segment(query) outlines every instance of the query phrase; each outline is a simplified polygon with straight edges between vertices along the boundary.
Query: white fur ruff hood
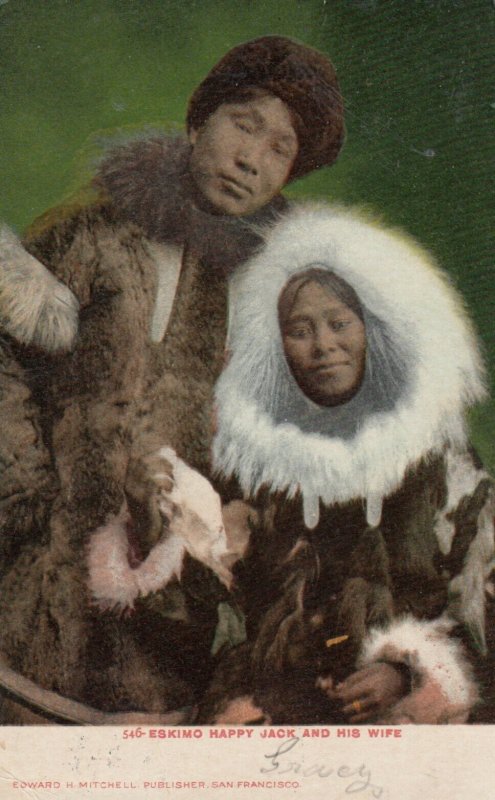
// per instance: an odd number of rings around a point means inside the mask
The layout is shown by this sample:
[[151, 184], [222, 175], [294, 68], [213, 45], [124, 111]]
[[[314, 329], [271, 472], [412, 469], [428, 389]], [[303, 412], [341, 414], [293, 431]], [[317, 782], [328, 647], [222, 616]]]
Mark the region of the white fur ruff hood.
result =
[[[462, 446], [465, 442], [465, 409], [484, 397], [483, 369], [475, 337], [459, 296], [430, 257], [418, 244], [402, 233], [386, 229], [355, 212], [336, 207], [298, 206], [266, 234], [266, 247], [232, 278], [233, 307], [230, 336], [231, 359], [216, 387], [218, 429], [214, 444], [214, 468], [228, 477], [235, 474], [246, 494], [253, 494], [262, 486], [303, 496], [306, 525], [317, 525], [319, 498], [325, 505], [365, 497], [369, 524], [379, 523], [382, 499], [400, 486], [406, 471], [428, 453], [441, 452], [447, 445]], [[285, 364], [277, 312], [278, 296], [290, 277], [314, 264], [332, 271], [353, 286], [363, 306], [371, 361], [367, 363], [368, 383], [379, 387], [380, 403], [355, 402], [356, 425], [343, 436], [339, 431], [339, 410], [317, 407], [303, 396]], [[302, 409], [301, 400], [310, 411], [311, 424], [301, 427], [296, 413], [280, 413], [283, 406]], [[387, 373], [388, 363], [396, 363], [396, 380]]]

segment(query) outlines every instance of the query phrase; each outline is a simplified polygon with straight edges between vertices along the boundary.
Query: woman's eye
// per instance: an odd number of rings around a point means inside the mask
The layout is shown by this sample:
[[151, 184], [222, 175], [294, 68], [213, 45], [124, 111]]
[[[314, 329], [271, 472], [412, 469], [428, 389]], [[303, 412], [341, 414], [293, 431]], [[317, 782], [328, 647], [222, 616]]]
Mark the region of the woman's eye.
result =
[[295, 328], [290, 330], [285, 334], [288, 336], [292, 338], [303, 338], [309, 334], [310, 333], [309, 329], [305, 327], [300, 327], [302, 328]]
[[344, 320], [336, 320], [331, 323], [331, 326], [332, 330], [336, 331], [343, 330], [349, 323], [348, 321]]

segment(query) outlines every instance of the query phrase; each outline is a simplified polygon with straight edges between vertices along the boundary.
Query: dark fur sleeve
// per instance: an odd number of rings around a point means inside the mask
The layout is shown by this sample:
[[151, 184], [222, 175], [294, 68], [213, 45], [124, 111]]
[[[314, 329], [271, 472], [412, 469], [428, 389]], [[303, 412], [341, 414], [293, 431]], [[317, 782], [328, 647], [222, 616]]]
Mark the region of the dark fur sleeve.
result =
[[4, 572], [26, 535], [34, 536], [41, 531], [45, 514], [55, 489], [55, 480], [48, 452], [43, 441], [38, 411], [27, 381], [26, 372], [15, 357], [12, 348], [5, 342], [0, 342], [0, 553], [0, 571]]

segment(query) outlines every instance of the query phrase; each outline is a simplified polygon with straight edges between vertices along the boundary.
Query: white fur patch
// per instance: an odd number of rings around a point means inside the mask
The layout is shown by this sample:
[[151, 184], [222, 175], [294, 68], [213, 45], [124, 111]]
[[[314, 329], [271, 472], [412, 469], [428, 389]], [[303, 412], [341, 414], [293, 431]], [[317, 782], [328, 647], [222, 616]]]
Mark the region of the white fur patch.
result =
[[446, 472], [447, 500], [443, 509], [437, 513], [435, 521], [435, 531], [441, 552], [446, 555], [450, 552], [455, 531], [455, 526], [453, 522], [445, 517], [456, 509], [463, 497], [473, 494], [480, 481], [488, 477], [487, 472], [476, 468], [469, 453], [464, 452], [448, 451], [445, 458]]
[[72, 348], [77, 334], [79, 304], [73, 293], [47, 270], [43, 264], [29, 254], [10, 230], [4, 226], [0, 226], [0, 326], [19, 342], [25, 344], [33, 344], [49, 352], [67, 351]]
[[221, 499], [208, 480], [178, 457], [172, 448], [164, 447], [159, 451], [159, 455], [173, 466], [173, 490], [168, 493], [162, 492], [162, 498], [160, 502], [161, 510], [169, 520], [169, 529], [182, 538], [190, 555], [211, 568], [225, 584], [230, 584], [231, 574], [222, 561], [229, 553], [226, 533], [223, 520]]
[[114, 609], [119, 611], [133, 607], [137, 598], [161, 590], [174, 577], [179, 577], [186, 552], [212, 569], [226, 586], [230, 586], [232, 575], [227, 565], [230, 553], [223, 521], [221, 501], [209, 482], [199, 473], [191, 468], [169, 447], [164, 447], [156, 454], [173, 467], [173, 488], [169, 493], [162, 489], [158, 505], [168, 523], [163, 535], [144, 561], [136, 567], [130, 567], [128, 560], [128, 541], [126, 525], [131, 520], [125, 503], [119, 513], [91, 535], [88, 550], [89, 589], [92, 597], [101, 610]]
[[132, 609], [137, 598], [159, 590], [165, 586], [173, 577], [179, 577], [186, 548], [185, 544], [181, 537], [173, 534], [161, 540], [138, 567], [132, 569], [128, 561], [128, 543], [126, 527], [129, 516], [125, 503], [119, 514], [91, 535], [88, 551], [89, 590], [93, 599], [101, 610], [118, 610]]
[[489, 591], [490, 582], [489, 578], [493, 569], [495, 528], [494, 524], [495, 508], [495, 498], [493, 488], [489, 494], [487, 501], [479, 513], [477, 523], [477, 533], [469, 547], [462, 572], [451, 581], [449, 587], [452, 608], [458, 619], [463, 622], [473, 635], [481, 650], [486, 653], [485, 628], [485, 596]]
[[[465, 407], [484, 397], [483, 369], [476, 341], [460, 298], [428, 254], [403, 234], [385, 229], [341, 208], [299, 206], [267, 233], [266, 247], [235, 275], [229, 344], [232, 356], [216, 387], [218, 429], [213, 450], [215, 468], [226, 475], [235, 474], [246, 494], [254, 494], [264, 483], [274, 491], [287, 491], [290, 497], [300, 491], [305, 498], [319, 497], [326, 505], [358, 498], [370, 498], [370, 516], [374, 521], [379, 512], [379, 499], [398, 489], [406, 471], [428, 453], [442, 452], [447, 445], [465, 446]], [[259, 400], [274, 395], [273, 383], [281, 357], [277, 305], [280, 292], [289, 278], [311, 264], [323, 264], [352, 285], [366, 310], [386, 323], [394, 340], [402, 344], [404, 352], [410, 353], [407, 390], [389, 411], [364, 414], [355, 433], [347, 438], [303, 431], [295, 424], [275, 422], [268, 407]]]
[[413, 688], [420, 688], [427, 684], [438, 686], [444, 699], [456, 715], [473, 707], [478, 698], [477, 688], [459, 642], [448, 636], [455, 623], [446, 617], [431, 621], [420, 621], [411, 617], [405, 617], [394, 622], [385, 629], [372, 629], [364, 642], [358, 665], [363, 666], [378, 661], [401, 662], [407, 664], [413, 676]]

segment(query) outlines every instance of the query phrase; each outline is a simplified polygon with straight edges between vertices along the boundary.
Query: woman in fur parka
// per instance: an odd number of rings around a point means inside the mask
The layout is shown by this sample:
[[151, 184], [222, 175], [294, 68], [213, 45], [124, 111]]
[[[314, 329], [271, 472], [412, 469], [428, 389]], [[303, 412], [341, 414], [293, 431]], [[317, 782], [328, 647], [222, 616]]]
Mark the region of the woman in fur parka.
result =
[[485, 611], [493, 551], [494, 485], [466, 444], [465, 409], [484, 396], [481, 363], [475, 339], [460, 300], [444, 276], [416, 243], [346, 210], [325, 208], [295, 210], [269, 234], [265, 248], [236, 277], [239, 300], [233, 312], [230, 341], [231, 358], [216, 388], [217, 422], [213, 457], [218, 474], [238, 484], [254, 508], [251, 539], [245, 558], [237, 565], [238, 593], [246, 611], [248, 640], [224, 656], [203, 704], [202, 719], [220, 723], [266, 721], [278, 724], [388, 722], [446, 723], [477, 719], [490, 696]]

